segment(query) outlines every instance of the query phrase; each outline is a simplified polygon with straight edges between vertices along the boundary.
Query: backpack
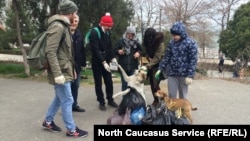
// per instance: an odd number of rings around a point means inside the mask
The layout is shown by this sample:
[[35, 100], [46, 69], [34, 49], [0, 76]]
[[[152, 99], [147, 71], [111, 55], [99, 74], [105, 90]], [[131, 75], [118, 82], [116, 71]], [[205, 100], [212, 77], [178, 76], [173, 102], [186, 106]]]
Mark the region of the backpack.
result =
[[98, 28], [99, 27], [95, 27], [91, 29], [86, 33], [85, 38], [84, 42], [85, 41], [84, 47], [89, 48], [89, 37], [92, 29], [96, 30], [96, 31], [98, 35], [99, 40], [101, 38], [101, 34]]
[[[32, 40], [30, 45], [29, 56], [27, 58], [29, 65], [29, 66], [38, 70], [41, 70], [48, 69], [49, 66], [46, 55], [45, 56], [45, 52], [47, 37], [47, 31], [44, 31], [38, 35]], [[64, 33], [59, 44], [59, 47], [61, 44], [65, 37], [65, 33]], [[62, 21], [58, 20], [56, 21], [59, 21], [64, 24]], [[51, 23], [50, 24], [50, 25], [55, 22], [55, 21]]]

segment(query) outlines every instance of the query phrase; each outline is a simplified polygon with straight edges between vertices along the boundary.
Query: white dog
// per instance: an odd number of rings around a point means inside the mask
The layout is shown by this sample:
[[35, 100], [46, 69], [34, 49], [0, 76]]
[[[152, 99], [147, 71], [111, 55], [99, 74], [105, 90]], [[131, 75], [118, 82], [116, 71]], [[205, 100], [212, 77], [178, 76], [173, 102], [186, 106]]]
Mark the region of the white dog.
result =
[[132, 87], [136, 89], [141, 95], [144, 99], [146, 103], [146, 100], [144, 88], [144, 83], [147, 77], [147, 68], [144, 66], [140, 67], [138, 71], [137, 69], [134, 74], [130, 76], [129, 77], [120, 65], [118, 65], [119, 68], [125, 81], [127, 82], [128, 86], [129, 87], [125, 90], [117, 93], [113, 95], [113, 99], [114, 98], [120, 95], [124, 95], [128, 93], [130, 90], [129, 86], [130, 87]]

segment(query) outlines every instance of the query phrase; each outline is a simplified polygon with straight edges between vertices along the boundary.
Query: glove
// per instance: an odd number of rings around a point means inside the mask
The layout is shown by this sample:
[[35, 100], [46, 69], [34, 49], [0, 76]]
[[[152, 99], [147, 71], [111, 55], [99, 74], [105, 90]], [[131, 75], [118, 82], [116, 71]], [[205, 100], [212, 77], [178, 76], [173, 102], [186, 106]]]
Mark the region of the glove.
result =
[[155, 74], [156, 81], [157, 80], [161, 79], [160, 78], [161, 70], [158, 70]]
[[64, 81], [66, 81], [64, 76], [63, 75], [56, 77], [55, 77], [54, 81], [55, 79], [55, 83], [62, 85], [66, 82]]
[[185, 78], [185, 83], [186, 85], [190, 85], [192, 82], [192, 78], [188, 77]]
[[147, 71], [147, 67], [145, 66], [141, 66], [140, 69], [141, 70], [145, 71], [146, 73]]
[[109, 65], [105, 62], [107, 61], [105, 61], [102, 63], [106, 71], [111, 72]]
[[111, 62], [116, 65], [118, 66], [118, 63], [116, 58], [113, 58]]

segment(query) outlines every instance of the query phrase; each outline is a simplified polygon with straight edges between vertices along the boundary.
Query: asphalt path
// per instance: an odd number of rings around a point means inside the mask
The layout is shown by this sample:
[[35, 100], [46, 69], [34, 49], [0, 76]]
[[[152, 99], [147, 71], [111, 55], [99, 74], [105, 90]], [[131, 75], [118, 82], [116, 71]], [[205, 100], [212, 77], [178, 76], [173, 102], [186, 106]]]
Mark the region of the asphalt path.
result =
[[[28, 141], [59, 141], [78, 140], [93, 141], [93, 134], [94, 125], [102, 124], [106, 124], [107, 118], [111, 115], [114, 110], [114, 108], [108, 106], [107, 111], [103, 112], [98, 109], [98, 103], [95, 94], [93, 85], [80, 84], [78, 104], [85, 108], [87, 112], [81, 113], [73, 113], [74, 118], [76, 123], [79, 128], [89, 131], [89, 136], [85, 138], [71, 138], [66, 136], [66, 130], [62, 121], [60, 110], [55, 117], [55, 123], [63, 129], [63, 131], [58, 133], [53, 133], [41, 128], [41, 125], [48, 107], [54, 95], [53, 87], [46, 82], [33, 81], [29, 80], [0, 78], [0, 91], [1, 95], [0, 102], [1, 107], [0, 110], [0, 141], [19, 141], [23, 140]], [[250, 104], [250, 85], [219, 79], [209, 78], [208, 79], [198, 80], [194, 80], [189, 89], [189, 93], [188, 98], [198, 110], [192, 112], [194, 123], [194, 125], [209, 125], [213, 124], [220, 125], [237, 125], [239, 124], [244, 125], [250, 123], [250, 114], [249, 110]], [[152, 98], [149, 87], [147, 84], [145, 87], [147, 103], [152, 103]], [[121, 83], [114, 83], [114, 90], [115, 93], [120, 91], [121, 87]], [[161, 84], [162, 89], [166, 89], [167, 82], [163, 81]], [[118, 103], [122, 100], [119, 96], [114, 100]]]

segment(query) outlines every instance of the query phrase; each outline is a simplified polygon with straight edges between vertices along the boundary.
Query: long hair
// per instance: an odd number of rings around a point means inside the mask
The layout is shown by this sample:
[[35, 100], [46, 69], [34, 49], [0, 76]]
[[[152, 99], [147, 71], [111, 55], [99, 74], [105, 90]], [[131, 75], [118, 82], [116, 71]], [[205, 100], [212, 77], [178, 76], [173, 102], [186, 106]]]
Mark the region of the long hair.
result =
[[156, 30], [152, 28], [148, 28], [148, 30], [147, 28], [144, 35], [143, 44], [145, 48], [145, 50], [147, 54], [150, 58], [154, 58], [152, 57], [154, 56], [156, 51], [162, 42], [163, 42], [164, 36], [162, 32], [156, 32]]

